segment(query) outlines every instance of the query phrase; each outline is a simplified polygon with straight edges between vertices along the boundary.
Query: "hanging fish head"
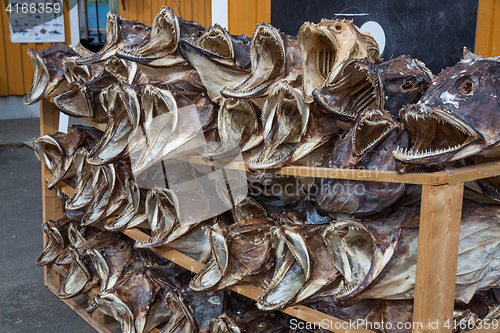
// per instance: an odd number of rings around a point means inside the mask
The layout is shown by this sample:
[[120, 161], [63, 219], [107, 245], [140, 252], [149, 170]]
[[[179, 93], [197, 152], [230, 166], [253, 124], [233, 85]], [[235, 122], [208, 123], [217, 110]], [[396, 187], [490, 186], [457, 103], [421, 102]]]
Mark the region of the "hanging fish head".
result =
[[251, 72], [242, 83], [236, 86], [227, 86], [220, 92], [224, 97], [243, 98], [251, 98], [262, 97], [268, 94], [272, 88], [282, 80], [286, 80], [292, 83], [299, 79], [302, 66], [296, 38], [280, 33], [280, 31], [269, 24], [262, 24], [257, 26], [253, 34], [250, 51], [251, 61]]
[[229, 98], [221, 98], [218, 114], [218, 121], [217, 125], [220, 138], [220, 145], [206, 150], [202, 156], [205, 160], [227, 158], [255, 147], [262, 142], [263, 138], [261, 132], [262, 126], [260, 120], [260, 110], [252, 102], [248, 100]]
[[257, 157], [249, 161], [249, 168], [255, 170], [260, 169], [275, 168], [294, 161], [294, 152], [307, 128], [310, 113], [309, 106], [304, 102], [301, 91], [291, 87], [287, 82], [281, 82], [279, 85], [275, 86], [268, 97], [264, 106], [262, 121], [264, 128], [264, 142], [261, 150]]
[[382, 63], [377, 66], [377, 71], [383, 84], [385, 100], [383, 108], [389, 111], [394, 118], [399, 119], [399, 111], [401, 107], [407, 104], [412, 104], [418, 102], [422, 96], [429, 87], [434, 76], [432, 73], [422, 62], [407, 55], [403, 55], [399, 57]]
[[353, 60], [346, 65], [338, 79], [329, 84], [324, 85], [317, 88], [312, 91], [314, 99], [326, 112], [343, 121], [355, 121], [359, 114], [369, 108], [382, 108], [384, 104], [384, 92], [381, 80], [373, 64], [365, 58], [361, 60]]
[[316, 24], [308, 22], [304, 23], [299, 31], [298, 38], [298, 42], [304, 66], [303, 88], [305, 95], [306, 101], [312, 101], [312, 91], [319, 87], [332, 82], [336, 80], [342, 72], [343, 68], [352, 60], [365, 58], [372, 63], [378, 63], [380, 58], [378, 45], [370, 34], [361, 32], [351, 21], [345, 20], [329, 20], [323, 19], [320, 23]]
[[32, 82], [29, 90], [24, 99], [24, 103], [28, 105], [34, 104], [44, 98], [50, 99], [66, 90], [67, 82], [63, 70], [63, 59], [78, 55], [72, 47], [67, 45], [57, 44], [58, 45], [53, 45], [46, 49], [39, 51], [32, 49], [28, 50], [28, 55], [29, 55], [33, 65], [34, 71]]
[[500, 144], [500, 118], [491, 115], [500, 109], [500, 90], [497, 82], [500, 76], [500, 61], [493, 58], [466, 57], [454, 66], [443, 70], [433, 81], [431, 86], [425, 93], [417, 104], [409, 105], [403, 108], [400, 113], [400, 117], [411, 136], [411, 148], [407, 150], [398, 150], [394, 152], [395, 158], [403, 162], [414, 164], [434, 164], [452, 161], [471, 156]]

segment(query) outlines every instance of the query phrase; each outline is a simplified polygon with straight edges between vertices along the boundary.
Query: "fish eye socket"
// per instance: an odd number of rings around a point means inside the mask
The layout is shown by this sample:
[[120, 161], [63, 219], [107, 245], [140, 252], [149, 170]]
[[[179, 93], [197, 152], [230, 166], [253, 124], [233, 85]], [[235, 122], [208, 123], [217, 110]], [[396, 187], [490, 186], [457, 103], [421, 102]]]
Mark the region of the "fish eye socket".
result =
[[140, 31], [144, 28], [138, 25], [135, 25], [134, 28], [135, 30]]
[[407, 80], [405, 80], [402, 85], [401, 88], [406, 91], [412, 89], [413, 87], [413, 83], [411, 81]]
[[466, 81], [468, 82], [465, 82], [462, 88], [462, 89], [465, 94], [469, 94], [472, 93], [474, 87], [474, 83], [470, 81]]
[[342, 26], [340, 24], [336, 24], [338, 25], [334, 25], [336, 26], [334, 27], [337, 32], [340, 32], [342, 30]]
[[203, 32], [201, 31], [197, 31], [197, 37], [200, 37], [201, 36]]
[[60, 60], [64, 58], [64, 55], [61, 53], [60, 52], [57, 56], [58, 59]]

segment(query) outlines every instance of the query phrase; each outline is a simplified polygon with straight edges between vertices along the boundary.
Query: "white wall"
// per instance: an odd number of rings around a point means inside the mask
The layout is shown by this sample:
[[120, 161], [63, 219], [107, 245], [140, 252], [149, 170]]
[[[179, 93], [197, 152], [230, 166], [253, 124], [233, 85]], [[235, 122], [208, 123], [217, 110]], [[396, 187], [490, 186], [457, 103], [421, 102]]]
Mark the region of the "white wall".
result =
[[25, 105], [23, 101], [24, 96], [8, 96], [4, 97], [0, 97], [0, 120], [9, 119], [32, 118], [40, 118], [39, 109], [39, 103], [34, 104], [29, 106]]

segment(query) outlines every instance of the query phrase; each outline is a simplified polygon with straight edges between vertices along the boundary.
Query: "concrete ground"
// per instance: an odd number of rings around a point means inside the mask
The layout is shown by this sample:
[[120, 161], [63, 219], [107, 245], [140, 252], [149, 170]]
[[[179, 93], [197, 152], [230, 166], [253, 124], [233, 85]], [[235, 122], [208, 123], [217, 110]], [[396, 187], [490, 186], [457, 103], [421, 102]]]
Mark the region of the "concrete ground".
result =
[[10, 333], [41, 332], [55, 332], [90, 333], [96, 331], [43, 285], [43, 268], [36, 266], [35, 261], [42, 250], [42, 208], [40, 163], [31, 149], [22, 142], [30, 143], [39, 133], [39, 117], [18, 120], [0, 120], [0, 223], [2, 230], [0, 234], [0, 332]]

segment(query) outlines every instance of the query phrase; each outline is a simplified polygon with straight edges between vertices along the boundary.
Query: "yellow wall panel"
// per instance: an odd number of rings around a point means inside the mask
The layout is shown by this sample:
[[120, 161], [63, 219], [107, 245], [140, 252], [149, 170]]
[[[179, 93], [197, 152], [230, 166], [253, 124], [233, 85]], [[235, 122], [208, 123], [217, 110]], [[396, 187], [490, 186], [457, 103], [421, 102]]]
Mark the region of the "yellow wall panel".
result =
[[500, 0], [480, 0], [479, 2], [477, 26], [476, 36], [475, 51], [476, 54], [487, 57], [495, 56], [500, 54]]
[[271, 0], [251, 0], [247, 1], [235, 0], [228, 0], [229, 21], [228, 19], [229, 27], [229, 32], [236, 35], [245, 34], [251, 37], [257, 23], [270, 23], [271, 19]]

